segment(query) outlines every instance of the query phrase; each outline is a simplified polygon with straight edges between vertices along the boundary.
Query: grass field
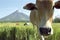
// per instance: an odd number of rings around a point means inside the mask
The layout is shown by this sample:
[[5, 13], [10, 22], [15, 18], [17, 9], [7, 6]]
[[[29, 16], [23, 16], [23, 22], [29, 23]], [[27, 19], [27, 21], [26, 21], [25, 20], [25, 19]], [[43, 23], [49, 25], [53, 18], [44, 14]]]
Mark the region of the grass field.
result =
[[[16, 40], [39, 40], [39, 36], [37, 32], [37, 28], [35, 27], [35, 29], [33, 29], [31, 22], [30, 25], [26, 25], [26, 26], [24, 26], [24, 22], [9, 23], [9, 22], [8, 23], [0, 23], [0, 40], [14, 40], [14, 36], [12, 36], [13, 34], [15, 34], [15, 38]], [[49, 38], [47, 40], [60, 40], [60, 23], [54, 23], [52, 25], [54, 30], [54, 34], [52, 36], [49, 36]], [[16, 32], [14, 31], [16, 29]], [[11, 30], [13, 31], [11, 32]], [[11, 35], [10, 33], [12, 33]], [[3, 39], [4, 37], [5, 39]], [[11, 29], [14, 29], [14, 30]], [[14, 29], [14, 28], [16, 28]], [[4, 34], [4, 35], [3, 34]]]

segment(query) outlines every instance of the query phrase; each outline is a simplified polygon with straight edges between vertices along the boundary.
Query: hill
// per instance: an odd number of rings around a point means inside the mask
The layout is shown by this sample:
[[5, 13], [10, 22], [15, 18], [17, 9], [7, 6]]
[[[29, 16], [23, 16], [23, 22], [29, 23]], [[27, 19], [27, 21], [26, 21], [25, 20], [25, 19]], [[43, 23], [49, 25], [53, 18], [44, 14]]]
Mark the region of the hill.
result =
[[29, 16], [25, 15], [27, 14], [22, 13], [17, 10], [15, 11], [9, 15], [5, 17], [0, 19], [0, 21], [12, 21], [10, 22], [15, 21], [13, 22], [20, 21], [29, 21]]

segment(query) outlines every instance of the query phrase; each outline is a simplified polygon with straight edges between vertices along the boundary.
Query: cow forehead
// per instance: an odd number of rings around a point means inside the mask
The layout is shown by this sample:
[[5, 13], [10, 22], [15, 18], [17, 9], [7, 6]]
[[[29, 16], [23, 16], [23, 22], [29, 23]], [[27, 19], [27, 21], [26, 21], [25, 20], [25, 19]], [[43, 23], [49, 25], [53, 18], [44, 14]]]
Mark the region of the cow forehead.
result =
[[38, 8], [37, 12], [38, 10], [38, 13], [42, 15], [42, 14], [46, 14], [47, 12], [48, 15], [52, 13], [50, 12], [53, 11], [53, 2], [49, 1], [43, 1], [36, 3], [36, 4]]

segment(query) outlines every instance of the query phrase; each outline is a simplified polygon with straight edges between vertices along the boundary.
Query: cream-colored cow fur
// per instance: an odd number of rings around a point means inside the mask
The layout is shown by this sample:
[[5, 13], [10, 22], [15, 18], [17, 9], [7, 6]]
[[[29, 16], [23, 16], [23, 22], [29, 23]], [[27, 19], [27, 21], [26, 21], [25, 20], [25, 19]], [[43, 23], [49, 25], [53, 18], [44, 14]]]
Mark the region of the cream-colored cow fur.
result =
[[[52, 24], [53, 12], [53, 0], [48, 0], [50, 1], [46, 0], [48, 1], [43, 0], [39, 1], [41, 0], [36, 0], [36, 4], [38, 8], [38, 10], [35, 10], [31, 11], [30, 18], [30, 22], [31, 20], [32, 24], [37, 26], [38, 28], [43, 27], [48, 27], [52, 29], [51, 33], [49, 34], [53, 34]], [[44, 39], [43, 38], [43, 40], [44, 40]]]

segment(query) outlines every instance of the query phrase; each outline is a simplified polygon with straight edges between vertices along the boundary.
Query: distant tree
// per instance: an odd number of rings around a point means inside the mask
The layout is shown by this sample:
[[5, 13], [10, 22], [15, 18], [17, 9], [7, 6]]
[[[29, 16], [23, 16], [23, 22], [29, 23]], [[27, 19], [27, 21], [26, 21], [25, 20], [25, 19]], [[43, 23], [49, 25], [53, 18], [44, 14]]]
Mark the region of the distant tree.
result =
[[56, 18], [52, 21], [55, 23], [60, 23], [60, 18]]

